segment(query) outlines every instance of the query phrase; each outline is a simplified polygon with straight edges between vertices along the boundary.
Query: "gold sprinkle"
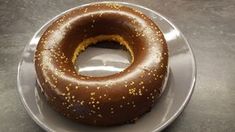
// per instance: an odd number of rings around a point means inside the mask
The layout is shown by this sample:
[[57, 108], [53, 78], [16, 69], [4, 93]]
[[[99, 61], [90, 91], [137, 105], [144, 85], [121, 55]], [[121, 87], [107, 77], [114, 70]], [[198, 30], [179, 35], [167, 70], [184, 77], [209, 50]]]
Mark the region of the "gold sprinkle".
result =
[[139, 92], [139, 95], [142, 95], [142, 92], [140, 88], [138, 92]]
[[95, 98], [93, 97], [89, 98], [92, 100], [95, 100]]
[[94, 115], [96, 112], [97, 111], [91, 110], [91, 111]]
[[102, 118], [102, 115], [100, 114], [96, 115], [101, 118]]
[[143, 85], [144, 83], [142, 80], [139, 84], [139, 85]]
[[84, 116], [80, 115], [79, 118], [84, 118]]
[[70, 90], [66, 85], [66, 90], [69, 91]]
[[84, 101], [81, 101], [80, 104], [83, 105], [84, 103]]

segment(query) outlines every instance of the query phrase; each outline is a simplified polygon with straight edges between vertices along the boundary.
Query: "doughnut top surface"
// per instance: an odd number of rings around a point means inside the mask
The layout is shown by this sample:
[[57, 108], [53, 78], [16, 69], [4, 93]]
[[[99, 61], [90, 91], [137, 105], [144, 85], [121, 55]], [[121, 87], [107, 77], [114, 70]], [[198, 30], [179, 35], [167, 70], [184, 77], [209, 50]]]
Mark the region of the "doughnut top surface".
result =
[[[162, 92], [162, 85], [164, 82], [167, 71], [168, 59], [168, 52], [166, 42], [162, 33], [155, 23], [145, 15], [139, 11], [122, 5], [107, 3], [98, 3], [88, 5], [68, 11], [63, 15], [53, 22], [43, 34], [37, 46], [35, 54], [35, 65], [38, 81], [45, 96], [49, 103], [54, 109], [68, 118], [75, 120], [82, 123], [97, 125], [115, 125], [135, 120], [143, 114], [150, 110], [153, 105]], [[77, 55], [81, 52], [89, 45], [104, 40], [116, 41], [125, 46], [130, 51], [132, 58], [132, 64], [122, 72], [103, 77], [93, 77], [80, 75], [74, 67], [74, 62]]]

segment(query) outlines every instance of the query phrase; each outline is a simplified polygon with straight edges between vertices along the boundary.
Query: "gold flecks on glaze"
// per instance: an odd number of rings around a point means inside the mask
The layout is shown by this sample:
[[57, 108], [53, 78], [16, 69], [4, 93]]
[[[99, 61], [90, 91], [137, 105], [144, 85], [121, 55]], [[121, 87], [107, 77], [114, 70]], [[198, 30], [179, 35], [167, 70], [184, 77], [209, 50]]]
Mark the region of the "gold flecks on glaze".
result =
[[[135, 93], [137, 93], [137, 95], [142, 95], [146, 93], [142, 91], [145, 91], [148, 87], [148, 83], [144, 83], [136, 81], [133, 81], [136, 83], [132, 84], [133, 83], [129, 80], [128, 79], [128, 83], [121, 85], [124, 86], [126, 85], [127, 89], [131, 88], [136, 87]], [[66, 97], [68, 93], [70, 93], [67, 98], [68, 102], [71, 103], [76, 102], [75, 97], [72, 92], [73, 91], [74, 92], [73, 88], [74, 89], [79, 89], [79, 90], [85, 87], [85, 88], [89, 88], [87, 87], [79, 84], [79, 88], [75, 86], [77, 85], [72, 86], [68, 85], [69, 90], [64, 90]], [[152, 78], [153, 83], [153, 77], [158, 78], [160, 78], [161, 75], [158, 76], [153, 72], [158, 72], [156, 71], [152, 72], [154, 71], [149, 70], [151, 71], [147, 71], [140, 76], [142, 78], [143, 82], [147, 82], [145, 81], [149, 79], [148, 78]], [[63, 65], [69, 62], [68, 58], [64, 56], [61, 57], [56, 54], [52, 57], [54, 57], [54, 61], [55, 61], [61, 63], [61, 65]], [[58, 70], [58, 73], [62, 71], [63, 73], [66, 72], [70, 72], [76, 75], [76, 73], [70, 69], [61, 66]], [[97, 96], [96, 99], [109, 100], [110, 96], [111, 97], [108, 92], [106, 92], [107, 94], [106, 98], [102, 98], [105, 96], [101, 96], [105, 93], [101, 92], [103, 94], [99, 96], [98, 91], [97, 94], [91, 96]], [[115, 106], [115, 109], [120, 107], [121, 108], [125, 108], [123, 104], [127, 104], [125, 103], [129, 101], [129, 96], [123, 98], [122, 96], [119, 96], [119, 98], [124, 99], [128, 99], [127, 101], [125, 101], [123, 100], [124, 103], [118, 106]], [[60, 75], [56, 73], [54, 74], [57, 76], [50, 77], [53, 79], [48, 79], [49, 82], [54, 81], [55, 84], [59, 83], [58, 82], [58, 80], [56, 78]], [[100, 109], [100, 107], [98, 107], [98, 104], [103, 103], [97, 100], [95, 101], [90, 101], [91, 103], [96, 105], [95, 107]], [[139, 31], [136, 35], [137, 36], [141, 37], [145, 36], [144, 32]], [[81, 101], [77, 100], [78, 103], [82, 105], [86, 103], [87, 105], [88, 101], [88, 100]], [[137, 101], [136, 104], [134, 104], [130, 105], [134, 108], [138, 108], [139, 106]], [[71, 105], [68, 104], [68, 108], [72, 111], [76, 111], [76, 109], [72, 108]], [[106, 86], [106, 84], [104, 88], [108, 87], [110, 88], [115, 87], [117, 86], [111, 84], [110, 86]], [[39, 57], [35, 57], [36, 62], [37, 60], [39, 61], [43, 58]], [[161, 32], [157, 34], [160, 38], [162, 36]], [[161, 65], [160, 67], [165, 69], [165, 65]], [[54, 31], [52, 30], [47, 34], [54, 33]], [[83, 81], [85, 81], [88, 79], [86, 78], [82, 78]], [[159, 39], [159, 42], [160, 40], [162, 44], [164, 40]], [[48, 70], [48, 66], [44, 66], [46, 71], [47, 68]], [[151, 89], [148, 90], [151, 92], [157, 93], [155, 92], [157, 91], [151, 91]], [[162, 61], [163, 60], [163, 56], [159, 59]], [[140, 15], [145, 19], [146, 19], [144, 15]], [[94, 112], [90, 112], [97, 115], [97, 116], [99, 115]], [[142, 48], [142, 50], [147, 50], [149, 49]], [[129, 73], [133, 71], [128, 70], [127, 72]], [[155, 28], [153, 24], [150, 24], [154, 27], [150, 27], [152, 28]], [[154, 95], [153, 95], [149, 97], [152, 99]], [[63, 18], [60, 22], [64, 22]], [[48, 59], [48, 61], [53, 61], [50, 59]], [[156, 39], [151, 40], [154, 41], [156, 41]], [[101, 85], [102, 88], [100, 89], [103, 89], [103, 86]], [[65, 68], [63, 71], [61, 70], [64, 68]], [[150, 74], [147, 77], [146, 75]], [[49, 42], [45, 42], [43, 43], [47, 43]], [[60, 60], [64, 60], [62, 61], [60, 62]], [[85, 9], [81, 10], [84, 11]], [[135, 21], [132, 22], [135, 23]], [[165, 75], [163, 74], [162, 74], [163, 76]], [[144, 77], [145, 77], [147, 78], [145, 79]], [[54, 97], [51, 98], [54, 99]], [[62, 104], [65, 105], [65, 104], [66, 103]], [[113, 112], [115, 111], [113, 110], [112, 110]], [[111, 7], [114, 8], [116, 7]], [[90, 16], [93, 17], [95, 16]], [[56, 52], [58, 51], [53, 51]], [[145, 87], [146, 85], [146, 89]]]
[[101, 118], [102, 118], [104, 117], [100, 114], [96, 115]]
[[93, 92], [89, 94], [92, 96], [95, 95], [95, 92]]

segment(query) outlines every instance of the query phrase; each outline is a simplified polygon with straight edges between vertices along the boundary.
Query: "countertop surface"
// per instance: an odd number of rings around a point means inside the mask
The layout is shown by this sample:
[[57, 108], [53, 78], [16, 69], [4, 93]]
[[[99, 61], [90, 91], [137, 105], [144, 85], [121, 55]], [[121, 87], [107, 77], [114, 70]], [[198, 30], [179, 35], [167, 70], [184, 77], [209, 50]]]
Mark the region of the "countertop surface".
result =
[[[192, 97], [188, 105], [179, 117], [168, 127], [163, 131], [176, 132], [196, 132], [200, 131], [209, 132], [223, 132], [221, 131], [231, 132], [235, 131], [235, 12], [235, 0], [172, 0], [168, 1], [158, 0], [154, 1], [140, 0], [127, 0], [126, 2], [136, 3], [142, 5], [159, 12], [175, 24], [187, 38], [194, 51], [197, 62], [197, 79], [195, 89]], [[17, 89], [17, 84], [16, 80], [17, 72], [17, 66], [24, 48], [37, 30], [45, 23], [56, 15], [72, 7], [85, 3], [85, 1], [73, 0], [54, 0], [56, 1], [46, 0], [35, 1], [27, 0], [0, 0], [0, 131], [5, 132], [10, 131], [14, 132], [19, 131], [25, 132], [30, 131], [34, 131], [38, 132], [43, 131], [28, 115], [21, 102]]]

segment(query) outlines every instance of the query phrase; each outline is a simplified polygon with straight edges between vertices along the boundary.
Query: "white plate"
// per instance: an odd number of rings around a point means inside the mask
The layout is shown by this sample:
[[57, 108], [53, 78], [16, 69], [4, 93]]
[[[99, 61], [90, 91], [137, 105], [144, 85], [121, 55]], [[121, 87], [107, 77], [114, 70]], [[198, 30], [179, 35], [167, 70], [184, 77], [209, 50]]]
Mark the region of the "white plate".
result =
[[33, 58], [36, 46], [42, 34], [51, 22], [60, 16], [66, 12], [64, 12], [54, 18], [37, 31], [30, 42], [25, 48], [23, 54], [22, 59], [19, 64], [18, 69], [17, 84], [18, 82], [18, 90], [22, 101], [28, 113], [36, 123], [44, 129], [48, 131], [66, 131], [95, 132], [140, 132], [159, 131], [163, 129], [171, 123], [182, 111], [191, 97], [195, 83], [196, 75], [196, 69], [195, 60], [191, 49], [187, 41], [181, 32], [169, 21], [164, 17], [158, 13], [145, 7], [133, 4], [121, 2], [115, 2], [117, 3], [135, 8], [143, 12], [155, 21], [162, 31], [166, 39], [168, 45], [170, 58], [169, 59], [170, 73], [165, 91], [150, 113], [146, 114], [134, 124], [127, 124], [119, 126], [111, 127], [97, 127], [82, 125], [68, 120], [52, 110], [41, 95], [36, 88], [36, 78], [33, 60]]

